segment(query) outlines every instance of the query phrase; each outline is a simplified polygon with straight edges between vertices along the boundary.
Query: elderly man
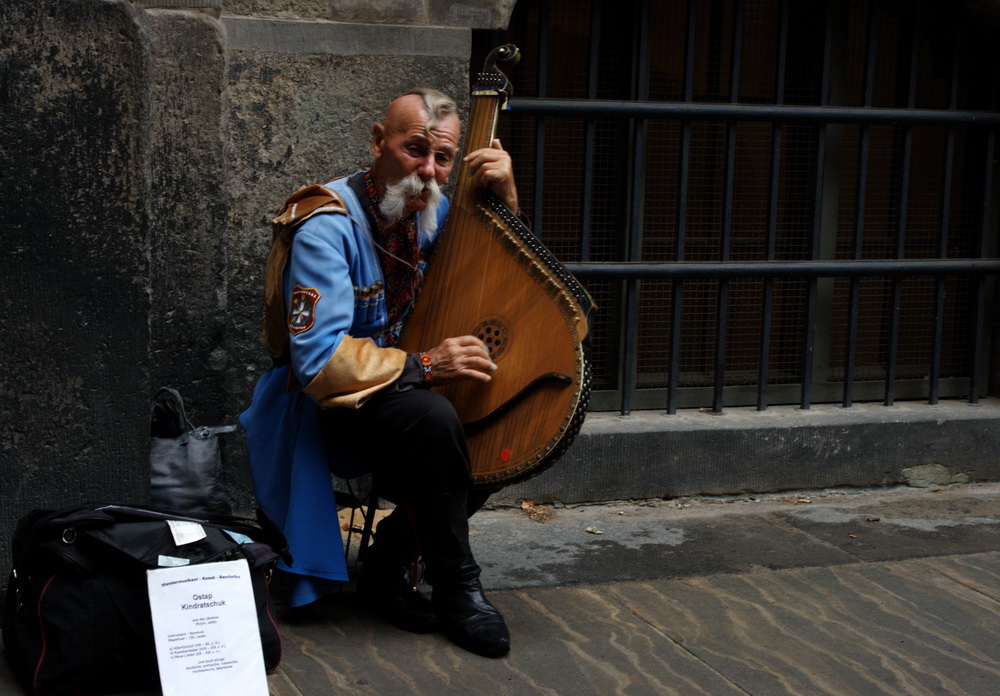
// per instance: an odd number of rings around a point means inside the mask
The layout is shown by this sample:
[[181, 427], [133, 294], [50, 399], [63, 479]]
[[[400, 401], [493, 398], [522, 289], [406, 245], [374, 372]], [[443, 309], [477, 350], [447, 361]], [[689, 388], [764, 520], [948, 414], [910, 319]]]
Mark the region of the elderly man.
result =
[[[508, 653], [510, 637], [503, 618], [484, 595], [468, 538], [468, 517], [483, 505], [488, 494], [470, 490], [471, 476], [463, 428], [449, 401], [427, 387], [456, 380], [489, 381], [496, 367], [479, 338], [460, 335], [412, 355], [393, 347], [419, 289], [425, 261], [436, 240], [448, 206], [441, 192], [459, 156], [460, 124], [454, 101], [437, 91], [420, 89], [397, 98], [371, 132], [372, 167], [321, 186], [306, 187], [291, 197], [277, 217], [265, 281], [265, 323], [262, 341], [275, 363], [259, 380], [252, 405], [243, 416], [256, 496], [263, 509], [284, 529], [294, 561], [283, 568], [292, 580], [291, 605], [311, 603], [347, 577], [329, 471], [348, 477], [373, 470], [380, 494], [396, 503], [393, 513], [382, 521], [358, 579], [358, 595], [396, 626], [415, 632], [441, 631], [460, 647], [490, 657]], [[493, 191], [513, 212], [519, 209], [510, 156], [494, 141], [493, 146], [465, 155], [474, 182]], [[422, 555], [433, 592], [430, 601], [416, 590], [416, 557]]]

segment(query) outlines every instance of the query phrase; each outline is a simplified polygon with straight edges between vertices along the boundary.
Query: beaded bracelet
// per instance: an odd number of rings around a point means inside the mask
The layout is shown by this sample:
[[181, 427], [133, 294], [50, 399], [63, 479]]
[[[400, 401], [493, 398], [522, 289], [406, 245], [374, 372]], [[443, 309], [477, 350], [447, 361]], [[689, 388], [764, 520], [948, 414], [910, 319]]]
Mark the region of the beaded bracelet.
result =
[[419, 353], [419, 358], [422, 371], [422, 378], [424, 382], [429, 384], [432, 380], [432, 374], [433, 368], [430, 356], [426, 353]]

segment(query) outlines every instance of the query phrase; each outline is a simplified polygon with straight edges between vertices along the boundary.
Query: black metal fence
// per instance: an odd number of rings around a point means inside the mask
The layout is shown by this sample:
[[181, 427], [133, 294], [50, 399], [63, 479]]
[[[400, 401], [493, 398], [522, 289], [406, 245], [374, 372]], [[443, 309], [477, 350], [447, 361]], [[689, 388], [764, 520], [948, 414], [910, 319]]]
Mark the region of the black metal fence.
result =
[[520, 42], [531, 68], [514, 98], [505, 135], [513, 141], [523, 204], [532, 212], [540, 236], [590, 288], [602, 309], [593, 326], [597, 408], [628, 413], [635, 408], [703, 407], [720, 413], [724, 406], [835, 402], [849, 408], [856, 400], [967, 398], [973, 404], [986, 392], [993, 278], [1000, 269], [996, 256], [998, 187], [994, 175], [998, 69], [990, 45], [1000, 31], [965, 14], [954, 3], [857, 0], [799, 3], [788, 0], [698, 0], [615, 2], [558, 0], [521, 2], [507, 34], [487, 39]]

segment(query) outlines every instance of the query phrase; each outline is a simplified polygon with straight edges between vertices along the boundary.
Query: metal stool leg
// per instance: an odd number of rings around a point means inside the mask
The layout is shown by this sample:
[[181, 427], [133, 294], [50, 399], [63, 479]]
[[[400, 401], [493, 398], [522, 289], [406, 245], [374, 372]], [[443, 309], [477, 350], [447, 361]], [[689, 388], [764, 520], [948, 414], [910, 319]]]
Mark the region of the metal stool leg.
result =
[[351, 544], [357, 529], [354, 523], [354, 512], [365, 507], [364, 522], [361, 530], [360, 544], [355, 562], [357, 564], [362, 562], [366, 554], [367, 548], [372, 539], [376, 513], [380, 499], [373, 486], [363, 497], [356, 493], [348, 482], [348, 491], [338, 490], [334, 491], [338, 508], [352, 508], [352, 513], [344, 550], [345, 561], [350, 561]]
[[373, 533], [375, 514], [378, 506], [379, 498], [376, 492], [373, 488], [367, 497], [368, 504], [367, 506], [357, 559], [357, 563], [363, 563], [366, 552]]

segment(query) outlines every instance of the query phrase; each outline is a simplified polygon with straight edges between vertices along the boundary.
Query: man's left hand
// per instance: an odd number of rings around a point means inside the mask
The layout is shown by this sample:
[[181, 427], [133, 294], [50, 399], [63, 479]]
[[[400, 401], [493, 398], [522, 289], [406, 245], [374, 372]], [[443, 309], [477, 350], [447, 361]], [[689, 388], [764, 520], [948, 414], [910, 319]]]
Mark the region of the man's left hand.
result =
[[479, 149], [465, 156], [464, 160], [469, 166], [469, 172], [475, 182], [479, 185], [490, 189], [511, 211], [516, 213], [519, 209], [518, 197], [514, 177], [511, 157], [504, 149], [499, 140], [495, 139], [490, 148]]

